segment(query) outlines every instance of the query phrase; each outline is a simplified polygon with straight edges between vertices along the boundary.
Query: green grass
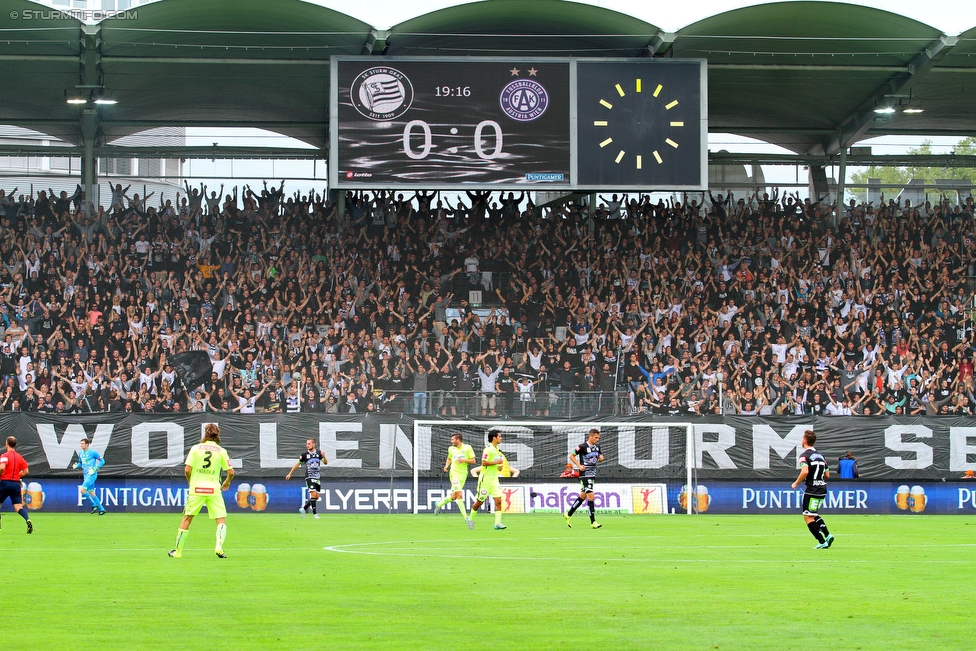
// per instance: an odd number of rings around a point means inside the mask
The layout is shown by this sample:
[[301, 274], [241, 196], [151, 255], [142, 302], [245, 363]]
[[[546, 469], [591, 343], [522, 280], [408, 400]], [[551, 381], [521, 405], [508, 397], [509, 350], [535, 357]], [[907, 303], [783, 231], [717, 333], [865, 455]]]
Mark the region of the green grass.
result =
[[492, 531], [492, 517], [479, 516], [477, 529], [469, 532], [456, 512], [440, 516], [324, 515], [321, 520], [269, 514], [231, 515], [225, 561], [213, 555], [214, 524], [203, 516], [195, 521], [182, 559], [168, 559], [179, 515], [115, 514], [104, 516], [35, 513], [36, 534], [25, 536], [22, 519], [5, 511], [0, 546], [5, 572], [4, 649], [446, 649], [457, 650], [480, 644], [499, 649], [957, 649], [971, 647], [973, 586], [976, 581], [976, 525], [967, 517], [825, 516], [838, 541], [831, 550], [817, 552], [800, 516], [606, 516], [602, 530], [592, 531], [581, 513], [570, 531], [556, 515], [511, 515], [507, 531]]

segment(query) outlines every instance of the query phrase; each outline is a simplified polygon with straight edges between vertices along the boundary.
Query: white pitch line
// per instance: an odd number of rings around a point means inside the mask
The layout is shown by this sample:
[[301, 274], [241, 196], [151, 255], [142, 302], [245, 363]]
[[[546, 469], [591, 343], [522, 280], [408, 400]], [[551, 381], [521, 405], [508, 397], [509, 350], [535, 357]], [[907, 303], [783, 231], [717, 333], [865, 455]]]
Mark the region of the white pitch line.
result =
[[[95, 548], [73, 549], [36, 548], [24, 547], [22, 548], [10, 548], [1, 550], [3, 553], [20, 552], [28, 552], [33, 554], [42, 553], [55, 553], [59, 554], [70, 553], [81, 553], [88, 554], [100, 552], [102, 553], [115, 552], [160, 552], [164, 554], [170, 550], [162, 547], [146, 548], [119, 548], [99, 549]], [[248, 548], [235, 548], [232, 553], [243, 552], [299, 552], [304, 553], [312, 550], [309, 548]], [[190, 553], [204, 552], [206, 549], [192, 549]]]
[[[614, 558], [608, 557], [601, 559], [605, 562], [640, 563], [661, 565], [698, 563], [775, 564], [807, 564], [820, 565], [825, 563], [831, 564], [868, 563], [875, 562], [864, 559], [829, 559], [821, 556], [815, 559], [803, 560], [787, 559], [693, 559], [635, 558]], [[471, 560], [472, 555], [453, 555], [430, 553], [411, 553], [381, 552], [341, 549], [342, 546], [324, 547], [324, 551], [358, 555], [370, 555], [384, 557], [411, 557], [426, 558], [432, 556], [441, 559], [445, 558]], [[478, 559], [522, 561], [548, 561], [565, 562], [567, 557], [488, 556], [479, 554]], [[971, 565], [972, 561], [968, 559], [960, 560], [939, 560], [914, 560], [915, 563], [943, 563]]]

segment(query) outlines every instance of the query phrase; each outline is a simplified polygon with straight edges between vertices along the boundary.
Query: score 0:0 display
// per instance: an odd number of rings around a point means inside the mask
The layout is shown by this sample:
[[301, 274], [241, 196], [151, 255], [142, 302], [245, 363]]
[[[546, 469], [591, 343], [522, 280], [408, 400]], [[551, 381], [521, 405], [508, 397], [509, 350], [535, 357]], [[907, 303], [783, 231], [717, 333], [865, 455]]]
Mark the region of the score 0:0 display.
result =
[[[410, 159], [417, 160], [425, 159], [430, 153], [432, 148], [432, 131], [429, 124], [422, 120], [416, 119], [408, 122], [404, 127], [402, 139], [403, 151]], [[473, 142], [475, 152], [479, 158], [487, 160], [495, 159], [502, 154], [504, 137], [501, 126], [495, 120], [483, 120], [476, 125]], [[419, 127], [423, 138], [423, 145], [419, 151], [415, 151], [410, 143], [415, 127]], [[495, 142], [491, 151], [485, 151], [484, 145], [486, 141], [483, 137], [485, 128], [490, 128], [494, 133]], [[450, 148], [449, 153], [456, 153], [456, 148]], [[452, 133], [456, 133], [456, 129], [452, 127]]]

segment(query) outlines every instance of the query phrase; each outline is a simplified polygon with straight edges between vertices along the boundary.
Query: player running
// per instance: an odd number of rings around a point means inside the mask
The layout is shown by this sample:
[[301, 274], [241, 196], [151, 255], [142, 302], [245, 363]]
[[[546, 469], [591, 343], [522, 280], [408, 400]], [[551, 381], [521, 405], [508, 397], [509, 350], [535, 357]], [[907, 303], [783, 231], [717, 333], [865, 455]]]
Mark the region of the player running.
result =
[[98, 471], [106, 462], [96, 450], [90, 448], [91, 441], [87, 438], [82, 438], [80, 442], [81, 450], [78, 454], [79, 461], [71, 466], [75, 469], [82, 468], [83, 472], [83, 481], [82, 490], [88, 497], [93, 506], [91, 512], [93, 514], [105, 515], [106, 511], [96, 494], [94, 485], [97, 478]]
[[819, 543], [814, 549], [827, 549], [832, 545], [834, 538], [829, 532], [825, 523], [819, 515], [819, 510], [827, 496], [827, 481], [829, 473], [825, 457], [814, 448], [817, 436], [813, 430], [805, 430], [801, 442], [804, 449], [799, 459], [800, 467], [799, 477], [792, 483], [792, 488], [796, 489], [801, 482], [805, 482], [805, 491], [802, 503], [802, 514], [809, 530]]
[[499, 482], [499, 471], [505, 462], [505, 457], [498, 448], [502, 438], [501, 432], [497, 429], [489, 430], [488, 437], [489, 445], [483, 451], [477, 487], [477, 501], [473, 504], [469, 518], [469, 528], [473, 528], [473, 520], [478, 510], [485, 501], [490, 497], [494, 499], [494, 506], [495, 520], [494, 529], [501, 530], [508, 528], [501, 521], [501, 499], [502, 493]]
[[[221, 491], [228, 490], [235, 472], [230, 466], [228, 454], [220, 445], [219, 427], [214, 422], [206, 425], [203, 441], [191, 448], [186, 458], [184, 471], [189, 484], [189, 490], [183, 518], [176, 538], [176, 548], [169, 552], [169, 557], [180, 558], [193, 519], [205, 505], [210, 518], [216, 521], [216, 541], [215, 552], [217, 557], [226, 558], [222, 548], [226, 535], [226, 509]], [[221, 483], [220, 474], [225, 471], [226, 477]]]
[[447, 457], [444, 467], [445, 472], [450, 472], [449, 476], [451, 484], [451, 493], [442, 500], [436, 504], [434, 514], [438, 515], [444, 507], [453, 500], [457, 505], [470, 530], [474, 528], [473, 520], [467, 516], [464, 503], [463, 488], [467, 478], [469, 465], [477, 463], [472, 446], [463, 443], [462, 433], [454, 432], [451, 437], [451, 445], [448, 450]]
[[564, 516], [568, 527], [572, 528], [572, 516], [585, 500], [588, 505], [591, 528], [596, 529], [601, 528], [602, 524], [595, 522], [595, 503], [594, 484], [598, 463], [604, 460], [599, 443], [601, 434], [599, 430], [594, 428], [589, 431], [587, 441], [578, 445], [569, 456], [569, 461], [580, 472], [581, 492], [569, 510]]
[[317, 503], [321, 489], [321, 465], [327, 465], [328, 461], [323, 451], [316, 449], [316, 440], [310, 437], [306, 442], [306, 450], [284, 478], [289, 481], [293, 473], [303, 464], [305, 465], [305, 482], [309, 495], [308, 499], [299, 511], [303, 519], [307, 513], [307, 509], [311, 508], [314, 519], [319, 519], [317, 512]]
[[33, 525], [27, 510], [23, 505], [21, 479], [29, 473], [29, 467], [23, 457], [15, 451], [17, 440], [14, 436], [7, 436], [5, 450], [0, 456], [0, 508], [9, 497], [14, 511], [25, 519], [27, 528], [27, 534], [33, 533]]

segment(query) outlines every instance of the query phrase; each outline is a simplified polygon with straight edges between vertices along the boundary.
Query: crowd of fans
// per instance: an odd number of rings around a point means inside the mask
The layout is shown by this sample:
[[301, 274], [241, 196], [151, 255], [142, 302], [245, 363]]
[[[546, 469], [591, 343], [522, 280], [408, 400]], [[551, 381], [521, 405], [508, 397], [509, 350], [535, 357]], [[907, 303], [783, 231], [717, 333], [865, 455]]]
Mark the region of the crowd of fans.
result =
[[[973, 204], [886, 202], [845, 206], [835, 219], [832, 208], [791, 194], [701, 194], [652, 202], [648, 195], [600, 197], [594, 209], [581, 202], [538, 207], [523, 193], [470, 192], [457, 198], [428, 193], [347, 193], [345, 197], [290, 194], [278, 187], [209, 190], [204, 186], [153, 202], [116, 184], [105, 206], [87, 211], [82, 194], [0, 192], [0, 410], [62, 413], [109, 411], [158, 412], [202, 411], [359, 413], [378, 410], [457, 415], [553, 415], [560, 401], [572, 396], [581, 412], [677, 414], [973, 414]], [[214, 374], [200, 386], [184, 387], [167, 358], [189, 349], [209, 352]], [[481, 290], [485, 307], [473, 308], [467, 301], [469, 290]]]

